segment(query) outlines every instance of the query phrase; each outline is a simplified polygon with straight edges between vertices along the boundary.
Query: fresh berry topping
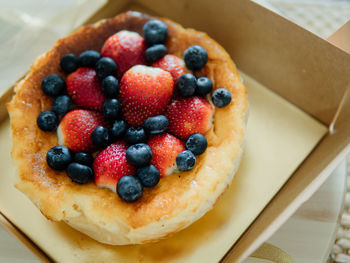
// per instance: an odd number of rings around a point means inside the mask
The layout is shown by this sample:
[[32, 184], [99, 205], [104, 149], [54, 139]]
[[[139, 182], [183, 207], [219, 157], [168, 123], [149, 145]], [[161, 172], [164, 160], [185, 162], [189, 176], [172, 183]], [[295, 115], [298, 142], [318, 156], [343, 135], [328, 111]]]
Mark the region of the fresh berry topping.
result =
[[102, 149], [108, 146], [110, 139], [109, 133], [108, 129], [102, 126], [97, 126], [93, 131], [91, 135], [92, 141], [94, 145], [98, 148]]
[[202, 47], [198, 45], [194, 45], [190, 47], [184, 52], [184, 60], [186, 65], [188, 69], [193, 70], [198, 70], [204, 67], [208, 60], [208, 55], [206, 50]]
[[187, 150], [191, 151], [194, 155], [199, 155], [205, 152], [205, 151], [207, 147], [207, 141], [204, 135], [197, 133], [195, 134], [191, 134], [193, 135], [189, 136], [185, 144]]
[[113, 124], [113, 125], [110, 131], [111, 135], [113, 139], [114, 140], [121, 139], [125, 134], [128, 128], [128, 124], [123, 120], [116, 120]]
[[196, 79], [194, 75], [190, 73], [187, 73], [180, 76], [176, 83], [176, 88], [179, 95], [183, 97], [188, 97], [192, 96], [195, 92], [196, 86]]
[[46, 159], [47, 163], [52, 169], [57, 170], [62, 170], [66, 169], [66, 168], [72, 160], [72, 155], [70, 151], [67, 147], [60, 145], [59, 145], [52, 148], [47, 152]]
[[72, 163], [68, 165], [67, 170], [67, 176], [74, 182], [79, 184], [83, 184], [88, 183], [88, 182], [93, 180], [93, 173], [92, 169], [88, 166], [82, 164], [76, 163]]
[[151, 117], [146, 120], [144, 124], [145, 129], [151, 134], [153, 135], [162, 133], [168, 128], [169, 124], [168, 119], [163, 115], [159, 115], [157, 116]]
[[144, 40], [138, 33], [124, 30], [113, 35], [106, 40], [102, 48], [101, 52], [102, 56], [112, 58], [118, 66], [118, 76], [120, 77], [129, 69], [135, 65], [141, 64], [145, 64], [145, 58], [144, 54], [146, 47]]
[[127, 143], [131, 145], [133, 144], [146, 142], [147, 140], [147, 135], [145, 131], [142, 127], [132, 127], [128, 128], [125, 134], [125, 139]]
[[44, 131], [54, 131], [57, 127], [58, 123], [58, 119], [56, 114], [52, 111], [47, 110], [40, 113], [37, 119], [37, 124], [40, 129]]
[[66, 88], [66, 83], [62, 77], [60, 75], [56, 74], [50, 74], [43, 79], [42, 84], [41, 86], [44, 93], [49, 96], [54, 97], [55, 97], [63, 93]]
[[164, 43], [165, 43], [166, 40], [168, 36], [168, 30], [167, 25], [163, 22], [159, 20], [155, 19], [152, 19], [145, 23], [143, 27], [142, 33], [146, 43], [150, 46], [155, 44]]
[[173, 55], [168, 54], [164, 56], [164, 57], [152, 64], [152, 67], [158, 67], [168, 72], [172, 75], [174, 82], [175, 83], [181, 75], [182, 75], [188, 72], [187, 71], [185, 67], [185, 64], [183, 60]]
[[160, 179], [160, 174], [158, 170], [155, 166], [151, 165], [147, 165], [149, 166], [142, 167], [138, 169], [136, 173], [138, 178], [140, 179], [141, 183], [144, 187], [153, 187], [157, 185], [159, 183]]
[[229, 104], [230, 104], [232, 97], [231, 93], [226, 89], [222, 88], [215, 90], [212, 95], [212, 100], [215, 106], [221, 108], [226, 106]]
[[198, 133], [205, 134], [210, 128], [212, 124], [213, 106], [204, 98], [195, 96], [195, 97], [186, 98], [173, 101], [167, 108], [166, 115], [169, 121], [169, 126], [168, 130], [176, 136], [182, 139], [187, 139], [191, 134]]
[[103, 57], [97, 61], [95, 67], [96, 73], [99, 79], [103, 79], [107, 77], [108, 76], [113, 75], [113, 76], [117, 74], [117, 72], [118, 68], [116, 63], [111, 58], [107, 57]]
[[104, 95], [108, 98], [114, 98], [118, 95], [119, 89], [119, 83], [117, 79], [113, 76], [108, 76], [102, 80], [102, 91]]
[[94, 68], [97, 62], [101, 57], [100, 53], [94, 50], [87, 50], [83, 52], [82, 52], [79, 57], [80, 65], [82, 67], [87, 67]]
[[182, 152], [176, 157], [176, 162], [177, 166], [180, 171], [187, 171], [192, 170], [195, 165], [196, 161], [196, 157], [195, 156], [191, 151], [187, 150], [186, 150]]
[[102, 109], [103, 114], [105, 118], [111, 121], [117, 119], [121, 111], [121, 106], [118, 100], [113, 98], [114, 99], [107, 99], [104, 103]]
[[139, 65], [132, 68], [125, 73], [121, 80], [120, 96], [119, 96], [122, 107], [124, 118], [130, 125], [135, 126], [143, 125], [145, 120], [150, 117], [161, 114], [166, 108], [171, 98], [173, 91], [173, 79], [169, 73], [159, 68], [155, 68]]
[[63, 116], [71, 110], [72, 108], [73, 103], [70, 97], [66, 95], [63, 95], [56, 97], [52, 104], [52, 111], [53, 111], [59, 116]]
[[108, 188], [114, 192], [116, 191], [116, 186], [118, 181], [121, 177], [135, 173], [135, 168], [131, 164], [127, 162], [126, 158], [126, 154], [127, 146], [123, 141], [119, 141], [114, 144], [112, 144], [98, 154], [95, 159], [93, 165], [93, 169], [95, 176], [95, 184], [100, 187]]
[[106, 126], [107, 124], [103, 117], [101, 113], [93, 111], [87, 110], [78, 109], [69, 112], [64, 116], [59, 126], [58, 131], [58, 136], [60, 144], [64, 145], [68, 147], [75, 152], [90, 152], [95, 149], [94, 145], [92, 141], [91, 135], [94, 129], [98, 126]]
[[79, 68], [78, 70], [70, 74], [67, 79], [67, 90], [68, 94], [72, 99], [74, 103], [80, 106], [90, 109], [97, 110], [101, 110], [103, 102], [104, 102], [105, 98], [102, 92], [100, 82], [96, 75], [95, 69], [87, 68]]
[[60, 64], [61, 68], [64, 72], [68, 74], [73, 72], [77, 70], [79, 66], [79, 60], [74, 54], [70, 53], [65, 55], [61, 58]]
[[176, 158], [179, 153], [185, 150], [184, 144], [181, 140], [170, 134], [166, 133], [155, 136], [148, 141], [148, 144], [152, 151], [153, 156], [150, 163], [156, 167], [159, 170], [161, 177], [164, 177], [172, 174], [176, 169]]
[[167, 51], [166, 47], [162, 44], [156, 44], [146, 49], [145, 54], [147, 62], [152, 63], [160, 59], [165, 55]]
[[133, 202], [137, 200], [142, 196], [142, 192], [143, 190], [142, 185], [140, 181], [137, 177], [130, 175], [126, 175], [128, 176], [124, 176], [118, 181], [117, 186], [117, 192], [119, 197], [123, 200], [127, 202]]
[[212, 91], [213, 85], [212, 81], [209, 78], [205, 77], [201, 77], [197, 79], [196, 86], [196, 94], [200, 96], [205, 96]]
[[150, 148], [147, 144], [141, 143], [137, 144], [135, 144], [129, 147], [126, 152], [126, 157], [128, 161], [129, 162], [133, 165], [137, 167], [141, 167], [147, 165], [150, 161], [152, 157], [152, 152]]
[[82, 152], [78, 152], [74, 154], [74, 162], [91, 167], [93, 163], [93, 157], [90, 153]]

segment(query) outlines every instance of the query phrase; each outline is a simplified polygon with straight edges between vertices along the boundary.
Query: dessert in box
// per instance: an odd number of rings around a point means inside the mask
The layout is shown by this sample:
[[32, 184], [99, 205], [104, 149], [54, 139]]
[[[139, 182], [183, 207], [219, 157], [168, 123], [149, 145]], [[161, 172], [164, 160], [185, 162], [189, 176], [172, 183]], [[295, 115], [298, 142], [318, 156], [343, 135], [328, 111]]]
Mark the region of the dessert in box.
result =
[[247, 106], [246, 91], [230, 57], [220, 45], [204, 33], [185, 28], [167, 19], [157, 19], [135, 12], [127, 12], [93, 25], [83, 27], [67, 37], [59, 40], [53, 48], [35, 61], [26, 77], [16, 85], [16, 94], [8, 107], [10, 115], [13, 141], [12, 156], [17, 166], [19, 179], [16, 187], [28, 196], [47, 218], [56, 221], [62, 221], [100, 242], [116, 245], [148, 243], [164, 238], [188, 226], [209, 211], [228, 187], [239, 164], [245, 132], [245, 122]]

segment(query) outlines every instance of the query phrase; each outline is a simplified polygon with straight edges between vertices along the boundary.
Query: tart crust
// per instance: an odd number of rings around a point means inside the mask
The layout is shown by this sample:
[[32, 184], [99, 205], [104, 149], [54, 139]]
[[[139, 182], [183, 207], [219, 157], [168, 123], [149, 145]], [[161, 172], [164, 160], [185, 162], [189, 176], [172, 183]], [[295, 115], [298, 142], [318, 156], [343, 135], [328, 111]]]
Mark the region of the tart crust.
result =
[[200, 71], [196, 72], [196, 76], [207, 76], [214, 82], [214, 89], [225, 88], [231, 92], [233, 100], [229, 106], [215, 109], [213, 126], [206, 135], [208, 147], [205, 153], [198, 157], [196, 166], [192, 171], [179, 173], [163, 178], [155, 188], [145, 189], [142, 197], [134, 203], [123, 202], [116, 194], [109, 190], [96, 187], [93, 183], [82, 185], [75, 184], [62, 172], [55, 171], [49, 168], [46, 162], [46, 153], [52, 147], [58, 144], [56, 133], [44, 132], [37, 127], [36, 120], [40, 112], [51, 108], [52, 99], [44, 95], [41, 89], [41, 81], [47, 74], [58, 73], [65, 77], [59, 66], [60, 57], [71, 52], [77, 54], [88, 49], [100, 50], [105, 40], [113, 34], [123, 29], [141, 33], [143, 24], [153, 17], [130, 11], [96, 24], [82, 27], [70, 35], [59, 40], [52, 49], [36, 59], [25, 78], [16, 84], [16, 94], [7, 106], [10, 116], [13, 142], [12, 157], [18, 169], [18, 181], [15, 186], [30, 198], [48, 220], [63, 221], [80, 231], [100, 242], [114, 245], [137, 244], [152, 242], [166, 237], [188, 226], [209, 211], [228, 187], [239, 164], [245, 132], [245, 121], [247, 106], [246, 90], [241, 81], [234, 64], [224, 49], [206, 34], [192, 29], [184, 29], [181, 25], [164, 18], [160, 18], [168, 25], [169, 35], [166, 45], [169, 53], [182, 57], [185, 49], [194, 44], [202, 45], [207, 51], [209, 59], [207, 65]]

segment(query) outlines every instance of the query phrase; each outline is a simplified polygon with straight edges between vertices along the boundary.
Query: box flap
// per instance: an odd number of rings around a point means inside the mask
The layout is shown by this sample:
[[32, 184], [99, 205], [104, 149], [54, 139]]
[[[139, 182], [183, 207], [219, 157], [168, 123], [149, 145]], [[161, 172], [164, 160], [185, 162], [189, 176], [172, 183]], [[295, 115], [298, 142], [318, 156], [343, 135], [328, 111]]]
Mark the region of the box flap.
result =
[[[345, 88], [350, 82], [350, 78], [339, 78], [338, 76], [349, 76], [350, 68], [349, 62], [350, 57], [339, 49], [310, 32], [265, 8], [251, 1], [241, 0], [232, 1], [226, 0], [216, 4], [211, 1], [192, 0], [178, 1], [166, 1], [156, 0], [152, 1], [138, 0], [138, 2], [146, 6], [155, 12], [174, 20], [187, 27], [192, 27], [207, 33], [225, 47], [232, 57], [239, 68], [246, 73], [324, 123], [329, 124], [344, 93]], [[267, 29], [266, 24], [270, 25]]]
[[[334, 134], [328, 134], [310, 156], [304, 162], [290, 179], [284, 186], [240, 239], [232, 248], [225, 257], [223, 262], [239, 262], [248, 256], [266, 240], [295, 212], [300, 205], [309, 199], [314, 192], [322, 185], [327, 178], [344, 159], [350, 151], [350, 95], [345, 90], [349, 91], [349, 87], [344, 87], [344, 94], [342, 104], [339, 108], [339, 113]], [[330, 43], [337, 45], [345, 51], [350, 52], [350, 23], [348, 22], [328, 39]]]

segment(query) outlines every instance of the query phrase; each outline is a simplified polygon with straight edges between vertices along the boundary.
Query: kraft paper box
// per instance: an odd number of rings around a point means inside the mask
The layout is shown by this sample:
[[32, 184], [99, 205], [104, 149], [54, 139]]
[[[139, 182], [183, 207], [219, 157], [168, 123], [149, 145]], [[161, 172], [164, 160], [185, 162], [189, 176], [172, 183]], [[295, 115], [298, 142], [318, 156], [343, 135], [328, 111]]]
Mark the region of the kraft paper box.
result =
[[[350, 133], [350, 96], [345, 96], [350, 82], [350, 57], [347, 53], [283, 18], [252, 2], [245, 0], [202, 1], [198, 0], [169, 1], [153, 0], [123, 1], [109, 2], [92, 16], [87, 23], [93, 23], [127, 10], [138, 10], [149, 14], [167, 17], [187, 27], [207, 32], [227, 50], [241, 72], [241, 76], [247, 87], [250, 106], [246, 148], [241, 166], [230, 188], [214, 209], [193, 225], [170, 238], [155, 244], [116, 247], [100, 244], [62, 223], [47, 221], [25, 196], [12, 187], [15, 180], [15, 168], [10, 163], [9, 153], [10, 145], [8, 120], [4, 120], [0, 127], [0, 140], [3, 147], [1, 154], [3, 171], [0, 177], [0, 213], [12, 224], [12, 231], [22, 231], [22, 236], [32, 240], [24, 242], [40, 255], [42, 260], [65, 262], [164, 262], [239, 262], [248, 256], [276, 231], [281, 224], [305, 201], [312, 195], [349, 151]], [[2, 98], [0, 112], [13, 93], [10, 89]], [[339, 47], [344, 42], [331, 38]]]

